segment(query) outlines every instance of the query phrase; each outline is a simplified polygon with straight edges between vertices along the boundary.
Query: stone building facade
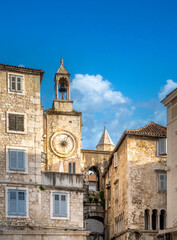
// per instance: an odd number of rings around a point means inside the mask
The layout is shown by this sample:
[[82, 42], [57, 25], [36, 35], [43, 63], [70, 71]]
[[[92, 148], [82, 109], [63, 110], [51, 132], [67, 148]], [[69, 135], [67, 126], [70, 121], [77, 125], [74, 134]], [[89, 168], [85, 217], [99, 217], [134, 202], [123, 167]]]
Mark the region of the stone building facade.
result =
[[[69, 92], [70, 90], [70, 76], [61, 62], [61, 66], [55, 76], [55, 98], [52, 109], [46, 111], [43, 119], [43, 110], [40, 103], [40, 86], [44, 72], [41, 70], [9, 66], [0, 64], [0, 102], [1, 114], [0, 118], [1, 124], [1, 142], [0, 193], [0, 239], [18, 239], [22, 240], [37, 239], [43, 239], [47, 240], [52, 239], [73, 239], [84, 240], [88, 234], [85, 230], [83, 218], [84, 178], [81, 169], [81, 114], [73, 110]], [[62, 94], [67, 94], [66, 99], [59, 99], [59, 91], [62, 87], [66, 88]]]
[[117, 239], [124, 240], [133, 239], [153, 240], [157, 238], [159, 228], [164, 230], [166, 222], [166, 136], [167, 132], [165, 127], [153, 123], [152, 123], [142, 128], [135, 130], [129, 130], [124, 132], [110, 157], [110, 163], [104, 174], [105, 182], [105, 198], [106, 202], [105, 207], [105, 225], [107, 228], [106, 239]]
[[177, 164], [177, 89], [176, 89], [166, 96], [166, 97], [162, 102], [167, 108], [167, 144], [168, 153], [167, 158], [167, 227], [168, 228], [163, 231], [162, 232], [161, 230], [162, 234], [167, 235], [168, 239], [176, 240], [177, 238], [177, 176], [176, 172]]

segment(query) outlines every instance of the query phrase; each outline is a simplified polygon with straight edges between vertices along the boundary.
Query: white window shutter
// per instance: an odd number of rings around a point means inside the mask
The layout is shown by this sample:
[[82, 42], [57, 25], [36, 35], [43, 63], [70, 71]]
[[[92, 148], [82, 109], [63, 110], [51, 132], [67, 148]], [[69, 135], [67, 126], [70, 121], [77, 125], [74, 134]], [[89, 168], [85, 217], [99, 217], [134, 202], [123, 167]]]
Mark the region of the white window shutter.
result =
[[117, 154], [117, 152], [115, 152], [114, 155], [114, 168], [118, 167], [117, 166], [118, 159]]
[[162, 138], [164, 139], [159, 139], [158, 145], [158, 149], [159, 151], [158, 150], [159, 155], [163, 155], [167, 154], [167, 143], [166, 138]]
[[167, 187], [166, 189], [167, 184], [167, 180], [166, 182], [167, 177], [166, 173], [159, 173], [158, 177], [159, 179], [158, 178], [159, 191], [166, 191]]

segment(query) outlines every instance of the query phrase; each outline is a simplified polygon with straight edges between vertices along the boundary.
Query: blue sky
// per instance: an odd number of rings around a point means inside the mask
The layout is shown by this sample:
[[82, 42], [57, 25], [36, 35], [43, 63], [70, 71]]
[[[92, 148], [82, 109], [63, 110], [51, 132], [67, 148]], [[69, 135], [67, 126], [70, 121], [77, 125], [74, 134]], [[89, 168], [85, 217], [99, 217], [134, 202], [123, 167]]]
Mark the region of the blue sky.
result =
[[75, 109], [83, 112], [83, 148], [95, 148], [103, 130], [105, 119], [107, 123], [107, 128], [115, 144], [125, 129], [137, 128], [154, 121], [160, 124], [166, 125], [166, 117], [165, 108], [159, 102], [167, 93], [177, 87], [177, 19], [176, 15], [177, 9], [177, 2], [169, 0], [150, 0], [146, 1], [138, 0], [111, 0], [79, 1], [75, 0], [55, 1], [32, 1], [18, 1], [0, 0], [0, 20], [1, 24], [0, 39], [0, 63], [43, 69], [45, 73], [41, 88], [41, 92], [44, 108], [51, 108], [54, 97], [54, 75], [60, 64], [60, 58], [64, 58], [64, 65], [71, 74], [72, 86], [71, 93]]

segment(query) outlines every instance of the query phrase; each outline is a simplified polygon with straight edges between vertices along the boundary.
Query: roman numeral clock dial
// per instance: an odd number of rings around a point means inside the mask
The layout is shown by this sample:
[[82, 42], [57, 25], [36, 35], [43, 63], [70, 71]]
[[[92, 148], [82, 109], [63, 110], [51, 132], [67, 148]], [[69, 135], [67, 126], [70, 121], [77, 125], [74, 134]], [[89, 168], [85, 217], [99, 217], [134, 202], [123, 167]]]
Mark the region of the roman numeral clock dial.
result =
[[74, 136], [70, 133], [65, 131], [61, 131], [54, 134], [53, 135], [51, 138], [51, 147], [54, 153], [59, 156], [62, 157], [68, 157], [72, 155], [73, 154], [76, 147], [76, 141]]

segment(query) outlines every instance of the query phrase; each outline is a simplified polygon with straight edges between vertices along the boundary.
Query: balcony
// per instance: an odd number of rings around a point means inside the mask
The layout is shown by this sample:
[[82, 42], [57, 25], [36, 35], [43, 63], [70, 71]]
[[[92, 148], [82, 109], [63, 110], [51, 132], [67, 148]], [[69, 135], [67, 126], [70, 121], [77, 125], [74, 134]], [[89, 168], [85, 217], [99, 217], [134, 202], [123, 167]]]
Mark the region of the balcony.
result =
[[58, 189], [71, 190], [77, 190], [79, 191], [84, 190], [84, 175], [82, 174], [71, 174], [67, 173], [49, 172], [42, 172], [42, 185], [47, 187], [53, 187]]

